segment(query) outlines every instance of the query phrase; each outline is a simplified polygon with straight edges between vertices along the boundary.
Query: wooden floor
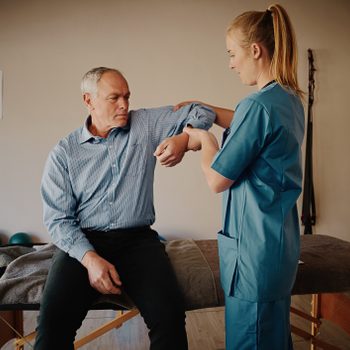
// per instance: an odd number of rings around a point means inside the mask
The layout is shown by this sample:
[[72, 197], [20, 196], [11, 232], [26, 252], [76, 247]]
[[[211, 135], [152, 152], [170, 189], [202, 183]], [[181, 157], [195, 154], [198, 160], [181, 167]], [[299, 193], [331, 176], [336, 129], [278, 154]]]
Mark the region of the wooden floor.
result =
[[[187, 313], [187, 330], [190, 350], [221, 350], [225, 349], [224, 338], [224, 315], [223, 308], [208, 309], [192, 311]], [[130, 320], [120, 328], [111, 331], [81, 348], [81, 350], [148, 350], [149, 344], [146, 328], [141, 317], [137, 316]], [[341, 349], [346, 350], [350, 350], [350, 335], [346, 333], [340, 328], [326, 321], [323, 321], [319, 338], [325, 340]], [[78, 337], [83, 336], [108, 320], [114, 318], [114, 311], [90, 311], [80, 330], [78, 332]], [[293, 305], [308, 312], [310, 309], [310, 296], [293, 296]], [[37, 312], [25, 312], [25, 330], [29, 332], [34, 329], [36, 320]], [[306, 350], [310, 349], [310, 345], [302, 339], [293, 335], [294, 350]], [[291, 318], [293, 324], [309, 331], [309, 324], [305, 321], [296, 316], [292, 315]], [[10, 341], [0, 349], [3, 350], [13, 350], [12, 342]], [[31, 350], [32, 346], [26, 345], [24, 350]]]

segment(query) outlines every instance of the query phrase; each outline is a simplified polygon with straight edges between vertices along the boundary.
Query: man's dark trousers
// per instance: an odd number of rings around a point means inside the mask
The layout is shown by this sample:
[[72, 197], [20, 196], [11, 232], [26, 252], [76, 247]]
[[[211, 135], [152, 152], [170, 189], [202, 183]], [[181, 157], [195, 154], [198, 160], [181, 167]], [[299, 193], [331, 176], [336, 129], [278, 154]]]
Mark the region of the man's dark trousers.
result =
[[[179, 289], [176, 278], [163, 244], [159, 241], [158, 234], [148, 227], [129, 229], [123, 229], [105, 232], [100, 231], [84, 230], [87, 237], [96, 250], [97, 253], [115, 266], [122, 282], [122, 287], [136, 305], [144, 319], [149, 330], [150, 344], [150, 350], [184, 350], [188, 349], [185, 327], [185, 320], [184, 301]], [[75, 336], [92, 304], [100, 294], [90, 286], [87, 270], [80, 262], [59, 250], [55, 255], [44, 289], [37, 329], [38, 333], [34, 350], [74, 350], [73, 344]]]

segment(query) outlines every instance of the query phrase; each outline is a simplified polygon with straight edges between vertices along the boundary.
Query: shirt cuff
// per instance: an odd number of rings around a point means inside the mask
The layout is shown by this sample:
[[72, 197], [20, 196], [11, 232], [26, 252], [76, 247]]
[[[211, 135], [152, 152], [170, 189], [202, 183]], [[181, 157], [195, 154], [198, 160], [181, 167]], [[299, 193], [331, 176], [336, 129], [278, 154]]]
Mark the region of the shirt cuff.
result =
[[190, 113], [190, 117], [187, 122], [186, 125], [190, 125], [194, 128], [198, 128], [206, 130], [210, 129], [213, 124], [215, 120], [216, 116], [215, 112], [209, 107], [202, 105], [196, 105], [192, 111]]
[[69, 249], [68, 253], [71, 257], [76, 259], [81, 262], [83, 258], [87, 251], [95, 251], [94, 247], [87, 241], [79, 241], [81, 242], [77, 242]]

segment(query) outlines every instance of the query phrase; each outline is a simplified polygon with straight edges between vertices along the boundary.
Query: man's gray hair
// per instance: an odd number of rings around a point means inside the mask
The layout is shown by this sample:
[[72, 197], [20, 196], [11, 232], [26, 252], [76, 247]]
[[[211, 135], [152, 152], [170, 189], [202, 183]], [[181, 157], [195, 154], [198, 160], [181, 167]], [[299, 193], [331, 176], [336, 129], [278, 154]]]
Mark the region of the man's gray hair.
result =
[[102, 67], [98, 67], [90, 70], [86, 73], [84, 75], [81, 82], [81, 88], [82, 94], [89, 93], [90, 93], [95, 96], [97, 95], [97, 85], [101, 78], [104, 73], [109, 72], [114, 72], [123, 76], [121, 72], [119, 70], [112, 68]]

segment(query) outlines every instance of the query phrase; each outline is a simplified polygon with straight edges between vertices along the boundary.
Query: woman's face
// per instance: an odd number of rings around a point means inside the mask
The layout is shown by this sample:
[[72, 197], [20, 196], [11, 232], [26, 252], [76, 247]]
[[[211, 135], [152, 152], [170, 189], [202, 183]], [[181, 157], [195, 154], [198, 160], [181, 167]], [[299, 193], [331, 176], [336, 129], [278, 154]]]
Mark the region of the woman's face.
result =
[[239, 76], [243, 84], [251, 86], [257, 84], [257, 68], [256, 61], [254, 58], [253, 53], [251, 48], [245, 48], [241, 46], [239, 38], [239, 32], [237, 32], [227, 34], [226, 41], [227, 51], [230, 57], [229, 64], [230, 69], [234, 69]]

